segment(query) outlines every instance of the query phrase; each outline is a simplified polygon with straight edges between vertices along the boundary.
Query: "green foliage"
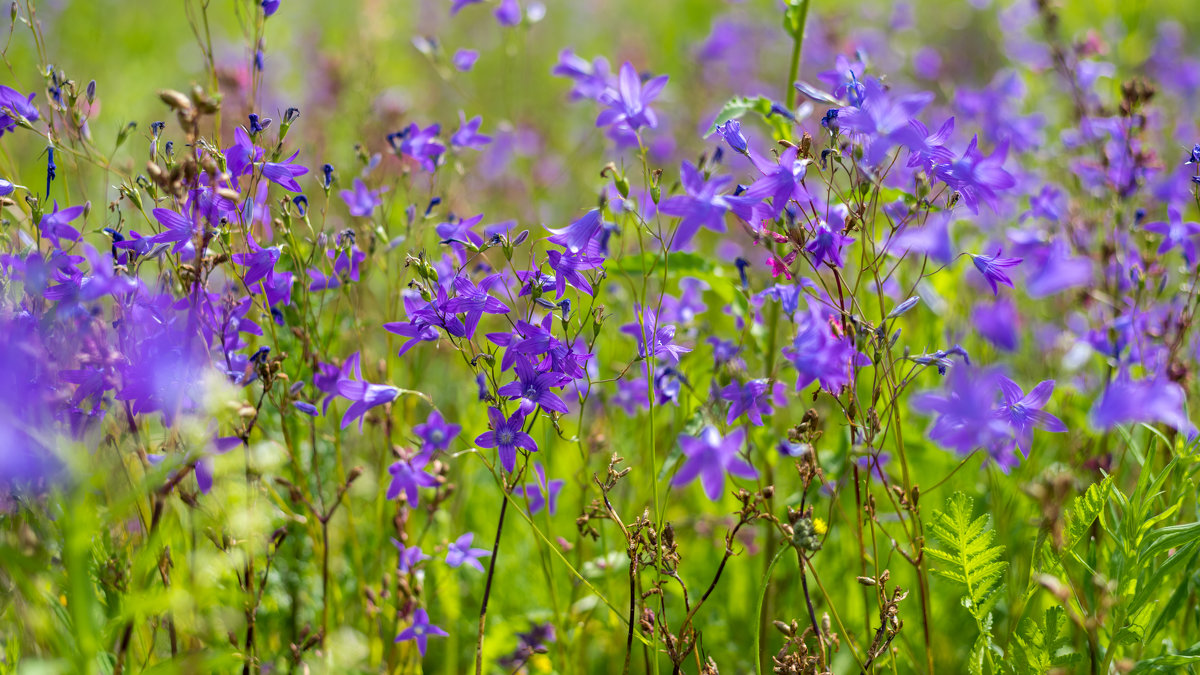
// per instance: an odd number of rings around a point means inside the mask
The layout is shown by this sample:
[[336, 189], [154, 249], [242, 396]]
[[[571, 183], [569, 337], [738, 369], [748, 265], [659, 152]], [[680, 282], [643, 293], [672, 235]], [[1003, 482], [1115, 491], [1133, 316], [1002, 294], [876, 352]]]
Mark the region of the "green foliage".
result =
[[932, 568], [937, 575], [966, 586], [966, 594], [962, 596], [961, 602], [975, 620], [980, 633], [971, 650], [969, 666], [972, 673], [984, 673], [984, 662], [991, 663], [991, 653], [999, 648], [993, 642], [993, 625], [992, 610], [1005, 588], [1005, 574], [1010, 564], [1001, 558], [1006, 547], [993, 544], [995, 535], [990, 514], [973, 517], [973, 500], [962, 493], [956, 493], [946, 501], [945, 511], [935, 511], [929, 527], [931, 534], [937, 538], [942, 548], [926, 547], [923, 553], [942, 565]]
[[1022, 620], [1019, 631], [1012, 640], [1015, 672], [1019, 675], [1043, 674], [1057, 668], [1068, 668], [1083, 658], [1073, 647], [1066, 614], [1062, 607], [1052, 607], [1046, 610], [1043, 622], [1039, 624], [1029, 617]]

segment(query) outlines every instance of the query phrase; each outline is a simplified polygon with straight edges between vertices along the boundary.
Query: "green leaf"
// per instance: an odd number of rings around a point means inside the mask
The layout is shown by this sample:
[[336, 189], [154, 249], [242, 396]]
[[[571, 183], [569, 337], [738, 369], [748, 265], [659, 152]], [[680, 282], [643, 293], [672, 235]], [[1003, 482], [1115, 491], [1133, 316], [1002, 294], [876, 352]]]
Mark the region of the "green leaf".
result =
[[770, 99], [764, 96], [747, 97], [743, 96], [738, 96], [727, 101], [705, 134], [707, 136], [715, 132], [718, 126], [730, 120], [740, 118], [749, 113], [756, 112], [765, 117], [770, 111], [772, 103]]
[[1027, 617], [1021, 623], [1019, 632], [1014, 636], [1013, 645], [1014, 667], [1020, 675], [1042, 675], [1054, 669], [1068, 666], [1080, 660], [1082, 656], [1074, 650], [1070, 636], [1067, 630], [1069, 626], [1065, 612], [1062, 607], [1052, 607], [1046, 611], [1042, 626]]
[[1093, 523], [1103, 510], [1104, 505], [1111, 490], [1113, 478], [1110, 474], [1099, 483], [1089, 486], [1085, 493], [1074, 498], [1066, 510], [1066, 522], [1063, 553], [1071, 551], [1085, 538]]
[[992, 545], [995, 535], [989, 514], [974, 518], [972, 500], [963, 493], [956, 493], [947, 500], [945, 510], [934, 512], [928, 531], [940, 542], [941, 548], [926, 547], [923, 552], [941, 565], [933, 569], [933, 573], [966, 586], [967, 593], [960, 600], [975, 620], [979, 631], [979, 635], [970, 653], [969, 672], [982, 674], [985, 660], [990, 666], [992, 653], [999, 650], [992, 642], [992, 608], [999, 599], [1005, 586], [1005, 576], [1009, 563], [1002, 559], [1005, 547]]

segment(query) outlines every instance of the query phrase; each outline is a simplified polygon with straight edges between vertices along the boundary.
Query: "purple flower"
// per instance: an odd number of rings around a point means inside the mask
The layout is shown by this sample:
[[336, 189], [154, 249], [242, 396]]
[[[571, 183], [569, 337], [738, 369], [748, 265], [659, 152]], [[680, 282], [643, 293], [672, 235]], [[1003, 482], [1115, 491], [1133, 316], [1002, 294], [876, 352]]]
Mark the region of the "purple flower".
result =
[[238, 178], [252, 172], [254, 164], [262, 159], [264, 153], [263, 149], [255, 146], [245, 129], [239, 126], [235, 130], [235, 143], [225, 150], [226, 165], [236, 187]]
[[417, 161], [423, 169], [431, 173], [435, 171], [445, 151], [445, 146], [436, 138], [440, 132], [440, 125], [433, 124], [421, 130], [416, 123], [412, 123], [406, 129], [389, 135], [388, 140], [395, 151]]
[[484, 313], [495, 314], [505, 314], [511, 311], [508, 306], [488, 293], [491, 289], [504, 284], [503, 278], [499, 273], [482, 279], [477, 287], [467, 276], [457, 276], [453, 281], [453, 287], [457, 295], [446, 303], [445, 311], [455, 314], [466, 314], [464, 322], [466, 330], [465, 338], [469, 339], [473, 338], [477, 325]]
[[560, 387], [570, 380], [555, 372], [538, 372], [528, 358], [521, 357], [516, 360], [515, 369], [518, 380], [500, 387], [496, 392], [500, 395], [520, 400], [520, 411], [526, 415], [532, 413], [538, 405], [545, 409], [565, 414], [569, 411], [564, 401], [550, 389], [554, 387]]
[[453, 568], [457, 568], [465, 564], [483, 573], [484, 569], [478, 558], [492, 555], [489, 550], [478, 548], [471, 548], [475, 533], [466, 533], [447, 546], [446, 564]]
[[586, 250], [579, 253], [567, 253], [551, 250], [547, 254], [548, 264], [555, 272], [556, 299], [562, 299], [568, 285], [588, 295], [594, 293], [589, 279], [581, 272], [601, 267], [604, 261], [602, 257], [589, 255]]
[[867, 79], [863, 85], [863, 94], [859, 105], [840, 109], [837, 115], [838, 125], [843, 129], [861, 137], [867, 145], [864, 158], [869, 165], [878, 165], [886, 158], [888, 151], [897, 144], [906, 145], [921, 144], [918, 130], [909, 123], [934, 97], [931, 91], [892, 98], [877, 80]]
[[670, 197], [662, 201], [659, 205], [660, 212], [667, 215], [682, 217], [670, 243], [673, 250], [684, 249], [700, 228], [704, 227], [717, 232], [725, 232], [724, 216], [734, 202], [740, 204], [751, 201], [744, 198], [727, 196], [717, 194], [733, 180], [729, 176], [716, 177], [706, 180], [703, 174], [692, 163], [684, 161], [681, 168], [681, 181], [686, 194]]
[[566, 227], [557, 229], [545, 228], [555, 236], [547, 238], [548, 242], [563, 246], [571, 253], [578, 253], [586, 250], [591, 242], [603, 228], [604, 224], [601, 219], [601, 211], [597, 209], [592, 209], [583, 216]]
[[427, 454], [448, 449], [450, 444], [461, 430], [461, 426], [447, 423], [440, 412], [435, 409], [430, 414], [426, 421], [413, 427], [413, 432], [424, 441], [421, 449], [422, 453]]
[[991, 256], [970, 254], [974, 264], [987, 281], [996, 296], [998, 293], [998, 284], [1014, 287], [1012, 281], [1003, 270], [1010, 267], [1014, 267], [1022, 262], [1022, 258], [1010, 258], [1000, 257], [1001, 250], [998, 249], [997, 255]]
[[178, 252], [190, 243], [194, 235], [203, 230], [199, 222], [199, 213], [195, 214], [190, 218], [171, 210], [160, 208], [156, 208], [151, 212], [155, 219], [164, 227], [164, 231], [147, 239], [147, 243], [155, 245], [165, 243], [173, 243], [172, 252]]
[[1056, 386], [1053, 380], [1043, 381], [1038, 384], [1026, 395], [1018, 385], [1007, 377], [1001, 376], [997, 380], [1003, 396], [1003, 403], [996, 412], [997, 416], [1009, 424], [1014, 432], [1014, 442], [1027, 458], [1031, 444], [1034, 427], [1051, 432], [1067, 432], [1067, 427], [1058, 418], [1042, 410]]
[[1181, 248], [1188, 264], [1193, 264], [1196, 260], [1196, 246], [1193, 239], [1200, 231], [1200, 224], [1193, 222], [1184, 223], [1179, 209], [1172, 204], [1168, 209], [1169, 221], [1165, 222], [1159, 221], [1148, 223], [1142, 227], [1147, 231], [1166, 236], [1157, 251], [1160, 256], [1177, 247]]
[[1019, 343], [1019, 330], [1020, 318], [1015, 305], [1010, 299], [1006, 298], [998, 300], [993, 304], [978, 303], [973, 309], [971, 319], [976, 331], [983, 337], [997, 347], [1006, 351], [1015, 351]]
[[[365, 414], [371, 408], [391, 402], [400, 394], [400, 389], [386, 385], [369, 383], [362, 380], [359, 352], [354, 352], [343, 366], [336, 387], [337, 394], [352, 402], [344, 414], [340, 428], [346, 428], [355, 418], [359, 418], [359, 428], [361, 433]], [[352, 370], [355, 378], [349, 377]]]
[[411, 573], [420, 562], [430, 559], [430, 556], [423, 553], [419, 546], [406, 547], [399, 541], [392, 537], [391, 541], [397, 548], [399, 553], [398, 560], [398, 570], [402, 573]]
[[734, 151], [744, 155], [749, 155], [748, 142], [741, 130], [740, 120], [732, 119], [716, 127], [716, 131]]
[[482, 121], [481, 116], [476, 116], [468, 122], [465, 117], [465, 113], [460, 110], [459, 115], [461, 123], [460, 129], [453, 134], [450, 141], [452, 146], [473, 148], [477, 150], [481, 149], [492, 141], [492, 137], [477, 133]]
[[631, 63], [625, 62], [620, 69], [616, 88], [608, 88], [600, 98], [601, 102], [609, 106], [609, 109], [602, 111], [595, 122], [597, 127], [623, 124], [635, 131], [644, 126], [654, 129], [658, 123], [657, 117], [649, 105], [659, 94], [669, 79], [665, 75], [653, 78], [642, 84], [637, 72]]
[[515, 467], [517, 449], [521, 448], [529, 452], [536, 452], [538, 448], [533, 438], [524, 432], [525, 413], [518, 409], [510, 418], [505, 419], [500, 409], [493, 407], [487, 411], [491, 429], [475, 438], [475, 444], [486, 449], [496, 448], [502, 465], [506, 471], [512, 472]]
[[547, 484], [544, 468], [540, 463], [534, 462], [534, 468], [538, 478], [538, 483], [524, 485], [523, 492], [529, 501], [530, 514], [535, 514], [547, 506], [547, 496], [550, 516], [557, 512], [557, 501], [559, 493], [565, 484], [564, 480], [560, 479], [550, 480]]
[[475, 64], [479, 56], [479, 51], [468, 49], [458, 49], [452, 57], [452, 62], [455, 68], [461, 72], [466, 72], [471, 70]]
[[995, 412], [996, 395], [999, 389], [999, 374], [993, 370], [979, 370], [965, 365], [952, 368], [946, 382], [944, 390], [940, 392], [922, 392], [912, 399], [913, 408], [919, 412], [937, 416], [926, 435], [936, 443], [964, 455], [981, 448], [987, 451], [1000, 468], [1006, 472], [1018, 463], [1016, 456], [1011, 451], [1013, 434], [1009, 426]]
[[379, 190], [371, 190], [357, 177], [353, 182], [353, 190], [343, 190], [339, 193], [352, 215], [360, 217], [370, 217], [376, 207], [382, 204]]
[[282, 162], [278, 163], [270, 162], [264, 163], [262, 171], [263, 177], [289, 191], [299, 193], [303, 190], [295, 179], [308, 173], [310, 169], [292, 163], [298, 155], [299, 150]]
[[740, 385], [735, 382], [730, 384], [720, 391], [720, 398], [730, 402], [726, 423], [732, 425], [737, 418], [744, 414], [755, 426], [763, 426], [762, 415], [770, 415], [774, 411], [770, 404], [771, 386], [768, 379], [755, 379]]
[[0, 137], [17, 128], [17, 116], [22, 117], [31, 122], [39, 119], [38, 109], [31, 103], [37, 94], [31, 93], [26, 97], [16, 90], [8, 86], [0, 85]]
[[236, 264], [247, 267], [243, 281], [247, 287], [251, 287], [265, 278], [269, 280], [273, 277], [274, 267], [280, 258], [281, 252], [278, 247], [261, 248], [251, 236], [247, 241], [251, 252], [245, 253], [238, 253], [231, 256], [232, 261]]
[[574, 54], [571, 49], [565, 49], [560, 52], [558, 62], [552, 70], [552, 74], [557, 76], [566, 77], [573, 80], [575, 84], [570, 96], [572, 100], [584, 98], [600, 101], [607, 91], [614, 86], [608, 63], [603, 57], [598, 57], [591, 63]]
[[978, 149], [978, 138], [973, 137], [967, 149], [961, 157], [949, 163], [936, 165], [934, 175], [953, 189], [960, 193], [963, 201], [974, 213], [978, 213], [979, 202], [987, 203], [995, 212], [996, 208], [996, 190], [1011, 188], [1016, 184], [1015, 178], [1002, 168], [1007, 152], [1007, 143], [1002, 144], [992, 155], [985, 157]]
[[480, 3], [484, 0], [452, 0], [452, 4], [450, 12], [451, 16], [455, 15], [462, 9], [467, 6]]
[[55, 248], [61, 248], [60, 239], [65, 239], [70, 242], [80, 241], [81, 234], [73, 227], [68, 224], [80, 216], [84, 210], [83, 206], [70, 207], [60, 211], [55, 201], [53, 212], [43, 215], [39, 221], [38, 227], [44, 237], [53, 240]]
[[816, 227], [816, 232], [805, 248], [808, 252], [812, 253], [814, 266], [819, 267], [823, 262], [827, 262], [834, 267], [842, 267], [841, 248], [855, 241], [855, 240], [831, 229], [825, 221], [819, 221]]
[[494, 13], [494, 15], [500, 25], [510, 27], [518, 25], [521, 21], [521, 9], [518, 0], [501, 0]]
[[[647, 344], [651, 344], [650, 355], [663, 358], [671, 363], [678, 363], [681, 354], [690, 352], [691, 348], [673, 343], [676, 330], [674, 325], [659, 325], [658, 317], [651, 310], [647, 310], [642, 313], [642, 323], [632, 322], [621, 327], [620, 332], [636, 337], [639, 356], [643, 358], [647, 357]], [[635, 313], [642, 309], [635, 305]]]
[[814, 381], [819, 382], [820, 387], [830, 392], [835, 392], [850, 383], [850, 374], [854, 368], [871, 364], [870, 358], [856, 350], [852, 340], [833, 336], [827, 321], [818, 309], [812, 308], [806, 317], [799, 317], [799, 329], [791, 347], [782, 351], [798, 372], [796, 390], [801, 391]]
[[416, 641], [420, 654], [424, 657], [427, 646], [427, 637], [431, 635], [445, 637], [449, 634], [439, 627], [429, 622], [429, 616], [425, 609], [419, 608], [414, 611], [413, 623], [399, 634], [395, 640], [397, 642], [412, 640]]
[[435, 487], [439, 484], [437, 478], [427, 473], [424, 469], [430, 459], [424, 454], [419, 454], [410, 459], [397, 461], [388, 468], [392, 478], [386, 496], [388, 500], [396, 499], [403, 492], [406, 496], [408, 505], [412, 508], [416, 508], [419, 503], [419, 496], [418, 487]]
[[1109, 429], [1114, 426], [1139, 422], [1162, 422], [1181, 432], [1190, 439], [1196, 435], [1197, 429], [1188, 416], [1186, 407], [1187, 395], [1182, 387], [1161, 375], [1140, 380], [1133, 380], [1124, 370], [1108, 385], [1089, 413], [1089, 418], [1093, 426], [1100, 429]]
[[685, 435], [680, 436], [679, 441], [683, 454], [687, 459], [672, 480], [672, 486], [681, 486], [691, 483], [699, 476], [706, 495], [713, 501], [719, 501], [725, 484], [725, 473], [748, 479], [756, 479], [759, 473], [738, 455], [745, 439], [745, 428], [740, 428], [723, 438], [714, 426], [705, 426], [698, 438]]
[[803, 184], [808, 165], [812, 161], [805, 159], [797, 159], [798, 149], [790, 146], [779, 155], [778, 162], [774, 163], [762, 158], [751, 157], [756, 166], [763, 175], [752, 184], [741, 196], [749, 199], [762, 200], [770, 197], [772, 201], [770, 206], [766, 211], [766, 217], [772, 219], [778, 218], [789, 201], [794, 198], [803, 203], [810, 197]]
[[265, 17], [271, 17], [278, 9], [282, 0], [262, 0], [261, 5]]

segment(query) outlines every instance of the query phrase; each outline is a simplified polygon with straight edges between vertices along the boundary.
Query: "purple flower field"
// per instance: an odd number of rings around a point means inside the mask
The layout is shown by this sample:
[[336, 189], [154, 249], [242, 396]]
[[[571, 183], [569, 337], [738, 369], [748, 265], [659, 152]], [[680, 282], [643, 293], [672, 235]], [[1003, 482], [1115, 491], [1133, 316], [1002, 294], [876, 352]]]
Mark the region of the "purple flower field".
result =
[[0, 76], [0, 673], [778, 674], [873, 673], [1200, 673], [1200, 434], [1189, 411], [1200, 363], [1200, 124], [1200, 19], [1186, 2], [1073, 3], [1060, 0], [708, 0], [553, 2], [546, 0], [133, 0], [14, 0]]

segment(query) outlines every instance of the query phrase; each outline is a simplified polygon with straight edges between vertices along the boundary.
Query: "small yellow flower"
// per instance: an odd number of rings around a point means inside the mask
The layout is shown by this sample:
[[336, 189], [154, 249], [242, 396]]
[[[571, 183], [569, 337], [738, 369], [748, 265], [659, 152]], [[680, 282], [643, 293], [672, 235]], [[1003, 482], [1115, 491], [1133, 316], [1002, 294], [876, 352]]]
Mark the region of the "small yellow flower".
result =
[[814, 532], [819, 536], [825, 535], [828, 530], [828, 526], [824, 520], [820, 518], [813, 518], [812, 523]]

